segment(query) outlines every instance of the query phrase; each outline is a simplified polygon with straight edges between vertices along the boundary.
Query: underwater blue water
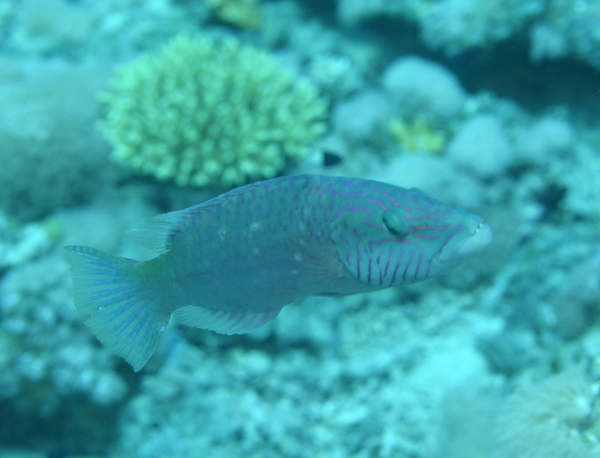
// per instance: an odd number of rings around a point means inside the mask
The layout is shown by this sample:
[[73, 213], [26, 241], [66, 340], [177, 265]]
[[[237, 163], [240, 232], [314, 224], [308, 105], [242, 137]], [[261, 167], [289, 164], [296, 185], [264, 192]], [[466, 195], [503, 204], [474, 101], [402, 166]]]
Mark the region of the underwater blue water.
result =
[[[600, 319], [600, 136], [598, 132], [600, 97], [600, 4], [594, 0], [400, 0], [384, 2], [369, 0], [0, 0], [0, 457], [209, 457], [600, 458]], [[74, 305], [73, 284], [63, 246], [88, 246], [118, 256], [146, 261], [165, 249], [165, 238], [173, 229], [160, 219], [151, 226], [159, 232], [139, 247], [126, 232], [151, 217], [202, 203], [245, 181], [303, 173], [374, 180], [405, 188], [418, 188], [433, 197], [483, 217], [495, 236], [486, 249], [442, 277], [365, 294], [308, 296], [284, 307], [276, 319], [246, 334], [226, 335], [170, 322], [146, 365], [138, 372], [95, 338]], [[299, 210], [301, 198], [268, 196], [261, 200], [261, 212], [282, 216], [272, 236], [251, 224], [269, 250], [291, 214], [309, 225], [317, 210]], [[234, 297], [248, 277], [228, 265], [213, 283]], [[367, 221], [370, 228], [402, 239], [406, 222], [385, 210], [382, 223]], [[384, 261], [347, 253], [347, 275], [362, 276]], [[338, 242], [355, 240], [337, 232], [339, 221], [322, 230]], [[269, 300], [288, 296], [274, 285], [263, 292]], [[101, 297], [107, 291], [91, 283], [91, 293]], [[219, 314], [208, 327], [224, 330]], [[114, 288], [109, 291], [122, 299], [129, 293]], [[125, 323], [141, 322], [131, 314]]]

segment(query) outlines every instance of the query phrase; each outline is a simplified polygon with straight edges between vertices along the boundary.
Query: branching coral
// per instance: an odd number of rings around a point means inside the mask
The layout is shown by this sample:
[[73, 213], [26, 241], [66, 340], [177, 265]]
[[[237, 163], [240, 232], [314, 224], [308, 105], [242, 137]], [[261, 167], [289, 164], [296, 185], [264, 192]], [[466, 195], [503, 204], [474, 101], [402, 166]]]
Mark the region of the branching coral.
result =
[[113, 159], [127, 168], [165, 180], [174, 180], [179, 185], [200, 186], [215, 183], [229, 186], [275, 175], [283, 169], [287, 159], [301, 158], [309, 151], [307, 146], [325, 131], [326, 102], [318, 96], [317, 91], [307, 80], [296, 78], [270, 54], [231, 38], [220, 41], [208, 38], [200, 39], [180, 35], [158, 52], [145, 55], [120, 70], [102, 99], [109, 112], [100, 127], [114, 147]]

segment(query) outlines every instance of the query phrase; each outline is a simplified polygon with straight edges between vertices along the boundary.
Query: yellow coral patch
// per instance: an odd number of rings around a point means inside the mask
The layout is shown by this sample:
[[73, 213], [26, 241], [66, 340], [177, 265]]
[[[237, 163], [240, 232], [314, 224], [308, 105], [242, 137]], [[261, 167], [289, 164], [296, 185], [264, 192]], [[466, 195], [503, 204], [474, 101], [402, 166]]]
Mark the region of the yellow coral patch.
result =
[[221, 20], [241, 28], [251, 30], [258, 30], [261, 25], [261, 12], [258, 0], [204, 0], [205, 5]]
[[439, 154], [445, 149], [447, 139], [445, 133], [437, 129], [430, 123], [421, 117], [410, 121], [406, 121], [398, 118], [394, 118], [389, 121], [387, 125], [388, 130], [396, 140], [402, 149], [407, 152], [414, 153], [428, 153]]

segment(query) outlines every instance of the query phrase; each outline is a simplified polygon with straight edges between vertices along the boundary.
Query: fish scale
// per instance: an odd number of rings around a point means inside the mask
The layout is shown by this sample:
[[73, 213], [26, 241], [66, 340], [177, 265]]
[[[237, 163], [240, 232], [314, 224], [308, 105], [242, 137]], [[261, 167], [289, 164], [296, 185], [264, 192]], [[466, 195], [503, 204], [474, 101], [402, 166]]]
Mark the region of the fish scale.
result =
[[423, 280], [446, 272], [486, 246], [491, 240], [491, 229], [481, 218], [461, 208], [443, 203], [415, 189], [407, 189], [368, 180], [310, 175], [298, 175], [259, 182], [235, 189], [207, 202], [179, 211], [157, 216], [139, 225], [132, 233], [132, 239], [155, 251], [155, 257], [143, 262], [113, 256], [91, 248], [75, 246], [67, 247], [72, 274], [76, 308], [92, 316], [85, 322], [98, 339], [139, 370], [151, 356], [172, 315], [181, 324], [232, 334], [251, 331], [275, 318], [284, 305], [311, 295], [338, 296], [368, 292]]

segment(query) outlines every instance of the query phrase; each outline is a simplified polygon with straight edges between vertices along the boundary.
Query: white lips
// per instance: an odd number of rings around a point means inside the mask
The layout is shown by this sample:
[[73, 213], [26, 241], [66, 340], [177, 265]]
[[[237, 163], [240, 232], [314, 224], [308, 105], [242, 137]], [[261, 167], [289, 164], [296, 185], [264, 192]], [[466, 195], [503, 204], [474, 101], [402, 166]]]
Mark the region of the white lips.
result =
[[466, 239], [466, 241], [456, 250], [455, 255], [460, 258], [467, 257], [486, 248], [491, 242], [493, 238], [492, 230], [488, 224], [482, 221], [474, 230], [472, 235]]

